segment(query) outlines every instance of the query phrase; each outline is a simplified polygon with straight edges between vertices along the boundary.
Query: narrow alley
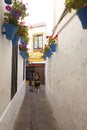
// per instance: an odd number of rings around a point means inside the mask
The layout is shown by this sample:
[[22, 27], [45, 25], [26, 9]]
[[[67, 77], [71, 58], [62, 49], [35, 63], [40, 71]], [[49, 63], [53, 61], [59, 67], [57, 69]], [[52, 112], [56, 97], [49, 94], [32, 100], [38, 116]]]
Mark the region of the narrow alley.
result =
[[[0, 130], [87, 130], [87, 0], [0, 0], [0, 63]], [[29, 85], [38, 89], [40, 84], [40, 92], [30, 91]]]
[[18, 115], [14, 125], [13, 130], [58, 130], [58, 129], [55, 119], [54, 119], [50, 104], [49, 103], [45, 94], [44, 86], [42, 85], [40, 89], [40, 92], [39, 93], [35, 92], [29, 91], [29, 86], [26, 86], [26, 92], [24, 100], [21, 107]]

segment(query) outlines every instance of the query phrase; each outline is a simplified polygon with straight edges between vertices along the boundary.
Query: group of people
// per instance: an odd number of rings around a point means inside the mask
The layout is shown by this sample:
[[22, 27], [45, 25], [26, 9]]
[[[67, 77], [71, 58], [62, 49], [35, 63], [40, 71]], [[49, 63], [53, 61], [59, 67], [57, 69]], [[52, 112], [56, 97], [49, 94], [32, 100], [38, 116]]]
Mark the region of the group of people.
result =
[[36, 91], [39, 92], [40, 84], [40, 78], [39, 73], [37, 73], [33, 74], [33, 75], [30, 86], [30, 90]]

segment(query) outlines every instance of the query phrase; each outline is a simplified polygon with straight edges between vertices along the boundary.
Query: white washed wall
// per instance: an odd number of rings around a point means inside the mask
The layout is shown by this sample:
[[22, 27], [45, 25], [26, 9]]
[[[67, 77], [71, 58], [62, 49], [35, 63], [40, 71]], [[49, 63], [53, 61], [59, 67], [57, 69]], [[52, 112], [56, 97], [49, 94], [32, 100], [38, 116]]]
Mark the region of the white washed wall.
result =
[[4, 1], [1, 1], [0, 4], [0, 116], [1, 116], [8, 104], [10, 100], [11, 86], [11, 68], [12, 52], [12, 46], [9, 40], [6, 39], [5, 35], [2, 35], [2, 23], [3, 19], [4, 5]]
[[76, 15], [74, 15], [74, 10], [71, 14], [67, 14], [57, 29], [55, 33], [62, 29], [59, 34], [59, 36], [57, 52], [53, 54], [46, 64], [47, 71], [46, 90], [48, 98], [53, 108], [55, 117], [57, 120], [59, 126], [59, 130], [87, 130], [87, 29], [83, 31], [80, 21]]
[[25, 81], [21, 83], [16, 94], [9, 104], [7, 108], [5, 110], [0, 119], [0, 130], [13, 130], [14, 121], [16, 120], [17, 115], [19, 111], [25, 95]]
[[23, 59], [21, 55], [20, 56], [20, 51], [18, 51], [18, 71], [17, 76], [18, 74], [17, 82], [17, 86], [18, 88], [23, 81]]
[[25, 92], [25, 81], [23, 81], [23, 60], [19, 54], [18, 57], [18, 81], [17, 79], [18, 83], [18, 90], [15, 96], [12, 100], [10, 100], [11, 96], [11, 78], [12, 62], [12, 45], [11, 41], [7, 40], [5, 35], [2, 34], [2, 30], [3, 18], [5, 9], [5, 5], [4, 0], [1, 0], [0, 3], [0, 130], [11, 130], [14, 122], [14, 118], [15, 119], [20, 107], [22, 102], [24, 98]]
[[53, 8], [53, 20], [54, 26], [55, 26], [60, 18], [62, 13], [65, 8], [65, 0], [53, 0], [54, 4], [53, 5], [54, 10]]

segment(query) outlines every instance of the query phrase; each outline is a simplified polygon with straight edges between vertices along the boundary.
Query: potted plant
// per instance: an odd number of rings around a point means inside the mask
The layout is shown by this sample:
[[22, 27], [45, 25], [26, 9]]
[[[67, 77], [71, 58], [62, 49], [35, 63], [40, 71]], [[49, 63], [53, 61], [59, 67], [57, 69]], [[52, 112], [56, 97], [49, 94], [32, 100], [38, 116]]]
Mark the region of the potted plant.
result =
[[83, 6], [85, 7], [80, 8], [77, 12], [77, 16], [79, 17], [81, 24], [83, 28], [83, 29], [87, 29], [87, 5]]
[[24, 59], [28, 59], [29, 57], [29, 52], [27, 50], [25, 53], [26, 58]]
[[29, 56], [28, 49], [26, 44], [19, 44], [20, 55], [24, 58], [22, 59], [27, 59]]
[[65, 4], [67, 9], [69, 10], [67, 11], [71, 12], [72, 8], [73, 9], [77, 10], [77, 15], [79, 18], [81, 22], [83, 29], [86, 29], [87, 27], [87, 0], [66, 0]]
[[18, 29], [13, 39], [12, 40], [13, 45], [17, 45], [19, 38], [20, 38], [22, 44], [28, 44], [29, 40], [28, 28], [29, 27], [25, 25], [24, 22], [20, 22], [19, 27], [18, 25]]
[[16, 34], [15, 34], [12, 40], [12, 45], [18, 45], [18, 43], [20, 36]]
[[19, 44], [19, 50], [22, 51], [27, 51], [28, 49], [27, 44]]
[[[5, 32], [2, 32], [6, 34], [6, 38], [10, 40], [13, 39], [14, 36], [18, 29], [19, 25], [19, 21], [20, 17], [22, 20], [26, 15], [27, 17], [26, 10], [25, 4], [24, 4], [21, 2], [14, 0], [13, 4], [10, 6], [9, 5], [7, 6], [6, 7], [7, 12], [4, 13], [4, 22]], [[12, 30], [9, 30], [10, 29]]]
[[3, 27], [5, 28], [5, 32], [1, 32], [4, 34], [6, 34], [6, 38], [10, 40], [13, 39], [14, 36], [18, 28], [19, 23], [18, 19], [14, 18], [11, 14], [12, 13], [4, 13], [5, 18], [4, 16], [4, 22]]
[[51, 49], [49, 45], [45, 45], [43, 51], [43, 58], [49, 57], [50, 58], [52, 54], [52, 53]]
[[28, 51], [21, 51], [20, 54], [21, 55], [23, 59], [28, 59], [29, 58], [29, 54]]
[[14, 18], [14, 16], [19, 19], [20, 16], [21, 18], [22, 19], [27, 16], [26, 10], [27, 10], [25, 3], [24, 5], [23, 2], [19, 2], [18, 0], [14, 0], [11, 10], [11, 13]]
[[56, 48], [58, 39], [58, 35], [57, 34], [54, 36], [46, 36], [48, 44], [49, 44], [52, 51], [52, 52], [56, 52]]
[[13, 45], [17, 45], [20, 38], [22, 44], [28, 44], [29, 40], [28, 27], [28, 26], [22, 24], [22, 22], [20, 22], [18, 29], [13, 39], [12, 38], [12, 43]]
[[28, 44], [29, 40], [29, 35], [28, 30], [29, 30], [28, 26], [24, 25], [25, 24], [21, 22], [17, 31], [16, 34], [20, 36], [21, 40], [21, 43], [25, 43]]
[[84, 6], [86, 3], [87, 5], [87, 0], [66, 0], [65, 3], [66, 7], [70, 13], [72, 9], [78, 10]]

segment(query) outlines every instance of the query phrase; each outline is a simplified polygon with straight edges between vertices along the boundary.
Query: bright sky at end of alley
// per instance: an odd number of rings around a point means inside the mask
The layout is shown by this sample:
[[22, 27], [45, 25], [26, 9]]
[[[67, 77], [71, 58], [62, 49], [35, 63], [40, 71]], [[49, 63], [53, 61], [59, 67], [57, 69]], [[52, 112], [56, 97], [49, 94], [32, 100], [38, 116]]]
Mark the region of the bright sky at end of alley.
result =
[[46, 23], [49, 18], [48, 18], [50, 10], [50, 3], [53, 1], [51, 0], [24, 0], [24, 4], [25, 2], [29, 4], [28, 5], [29, 16], [30, 17], [26, 18], [27, 23], [33, 24], [38, 23], [42, 23], [42, 22]]

